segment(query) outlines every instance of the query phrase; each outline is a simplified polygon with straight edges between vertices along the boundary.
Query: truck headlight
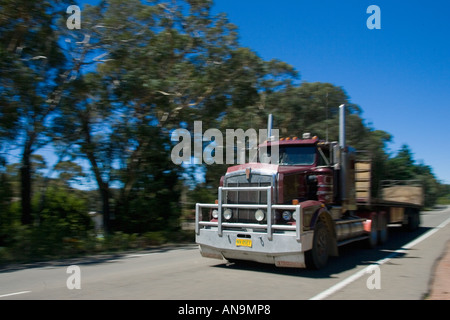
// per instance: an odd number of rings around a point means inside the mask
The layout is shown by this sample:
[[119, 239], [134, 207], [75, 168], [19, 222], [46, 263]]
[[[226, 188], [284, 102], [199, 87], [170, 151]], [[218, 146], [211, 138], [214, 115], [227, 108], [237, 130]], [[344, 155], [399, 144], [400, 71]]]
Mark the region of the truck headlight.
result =
[[255, 219], [259, 222], [263, 221], [265, 217], [265, 212], [262, 210], [260, 209], [255, 212]]
[[217, 211], [216, 209], [212, 211], [212, 217], [215, 219], [219, 218], [218, 217], [218, 209]]
[[292, 213], [289, 211], [284, 211], [282, 215], [283, 219], [286, 221], [290, 221], [292, 217]]
[[225, 210], [223, 215], [226, 220], [230, 220], [232, 218], [233, 214], [232, 210], [231, 209], [227, 209]]

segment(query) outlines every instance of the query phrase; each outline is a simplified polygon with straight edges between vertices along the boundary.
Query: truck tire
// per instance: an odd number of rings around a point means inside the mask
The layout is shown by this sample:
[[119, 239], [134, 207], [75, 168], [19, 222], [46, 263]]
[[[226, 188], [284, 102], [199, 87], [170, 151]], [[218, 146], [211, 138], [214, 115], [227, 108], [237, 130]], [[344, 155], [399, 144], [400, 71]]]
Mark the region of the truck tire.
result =
[[305, 253], [305, 261], [307, 269], [317, 270], [323, 268], [327, 264], [329, 255], [330, 247], [330, 235], [327, 227], [325, 223], [321, 221], [318, 221], [315, 227], [314, 232], [313, 242], [312, 249]]
[[409, 209], [407, 215], [408, 213], [408, 222], [405, 227], [409, 231], [414, 231], [418, 229], [420, 225], [420, 214], [419, 210], [415, 209]]
[[380, 224], [378, 232], [378, 240], [379, 244], [384, 244], [387, 242], [388, 238], [388, 231], [387, 216], [384, 214], [383, 214], [379, 216], [379, 224]]

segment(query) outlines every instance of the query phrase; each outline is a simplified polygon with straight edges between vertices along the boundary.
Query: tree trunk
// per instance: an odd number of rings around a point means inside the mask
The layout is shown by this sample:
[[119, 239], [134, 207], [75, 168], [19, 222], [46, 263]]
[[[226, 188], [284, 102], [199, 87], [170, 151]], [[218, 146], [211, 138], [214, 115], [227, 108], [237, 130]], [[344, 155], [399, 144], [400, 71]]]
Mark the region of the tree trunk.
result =
[[109, 203], [110, 199], [110, 195], [109, 184], [103, 180], [101, 172], [96, 158], [93, 150], [95, 150], [92, 140], [90, 131], [89, 116], [82, 117], [83, 123], [83, 129], [84, 133], [85, 141], [84, 151], [90, 163], [96, 179], [100, 194], [102, 202], [103, 228], [106, 234], [111, 231], [110, 219], [111, 215], [110, 205]]
[[97, 183], [102, 202], [103, 226], [105, 233], [109, 233], [111, 225], [110, 224], [110, 219], [111, 213], [109, 201], [110, 201], [110, 195], [109, 184], [103, 181], [99, 167], [95, 157], [92, 152], [89, 151], [85, 153], [91, 164]]
[[110, 206], [109, 202], [110, 198], [109, 186], [107, 185], [100, 188], [100, 192], [102, 200], [103, 218], [103, 227], [105, 234], [110, 233], [111, 229], [110, 216], [111, 209], [110, 211]]
[[21, 220], [22, 224], [27, 225], [32, 224], [31, 201], [31, 173], [32, 171], [30, 158], [31, 156], [31, 150], [30, 143], [26, 141], [26, 143], [22, 157], [21, 176], [21, 201], [22, 209]]

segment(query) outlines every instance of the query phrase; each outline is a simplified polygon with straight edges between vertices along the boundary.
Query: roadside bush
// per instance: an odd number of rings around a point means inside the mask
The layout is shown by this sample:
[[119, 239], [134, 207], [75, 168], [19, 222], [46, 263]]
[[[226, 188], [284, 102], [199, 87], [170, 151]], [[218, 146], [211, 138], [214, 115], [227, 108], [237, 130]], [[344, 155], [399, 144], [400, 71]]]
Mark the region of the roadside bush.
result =
[[162, 231], [149, 231], [141, 234], [119, 231], [103, 236], [96, 234], [92, 220], [88, 214], [88, 208], [85, 201], [75, 193], [63, 187], [52, 186], [47, 189], [44, 197], [37, 193], [33, 200], [33, 210], [36, 223], [32, 225], [22, 225], [20, 221], [21, 208], [19, 202], [12, 203], [7, 210], [0, 212], [0, 264], [27, 262], [66, 258], [88, 254], [93, 254], [141, 249], [172, 243], [183, 243], [194, 241], [194, 231], [186, 231], [173, 228]]
[[20, 207], [19, 203], [13, 203], [8, 211], [1, 213], [0, 233], [2, 238], [0, 259], [4, 261], [14, 260], [19, 262], [54, 257], [67, 257], [87, 251], [86, 244], [91, 242], [90, 247], [95, 246], [89, 239], [96, 237], [93, 231], [93, 222], [89, 216], [85, 201], [68, 190], [60, 187], [52, 186], [47, 189], [41, 209], [38, 210], [40, 195], [36, 195], [33, 203], [36, 224], [24, 226], [20, 222]]
[[39, 213], [39, 224], [32, 229], [32, 237], [35, 243], [35, 248], [39, 254], [47, 254], [51, 255], [55, 254], [74, 253], [81, 249], [81, 240], [90, 236], [89, 232], [93, 230], [93, 223], [88, 214], [88, 210], [85, 201], [64, 188], [50, 187], [46, 193], [43, 208]]

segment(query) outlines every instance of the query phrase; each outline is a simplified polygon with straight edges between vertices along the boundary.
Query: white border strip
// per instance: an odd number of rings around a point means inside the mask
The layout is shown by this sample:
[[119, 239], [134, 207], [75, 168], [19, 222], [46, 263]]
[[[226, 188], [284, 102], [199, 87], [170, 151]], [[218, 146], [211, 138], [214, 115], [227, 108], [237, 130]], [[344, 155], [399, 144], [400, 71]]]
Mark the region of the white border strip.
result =
[[343, 280], [335, 285], [311, 298], [308, 300], [322, 300], [342, 289], [349, 284], [355, 281], [363, 276], [368, 273], [372, 271], [374, 266], [379, 266], [387, 262], [396, 256], [402, 253], [406, 253], [406, 249], [407, 250], [413, 247], [419, 243], [423, 241], [438, 231], [446, 226], [450, 223], [450, 218], [449, 218], [438, 226], [429, 231], [418, 238], [410, 242], [401, 248], [395, 251], [385, 258], [381, 259]]
[[23, 292], [9, 293], [11, 294], [0, 295], [0, 298], [11, 296], [18, 295], [22, 294], [31, 293], [31, 291], [21, 291]]

